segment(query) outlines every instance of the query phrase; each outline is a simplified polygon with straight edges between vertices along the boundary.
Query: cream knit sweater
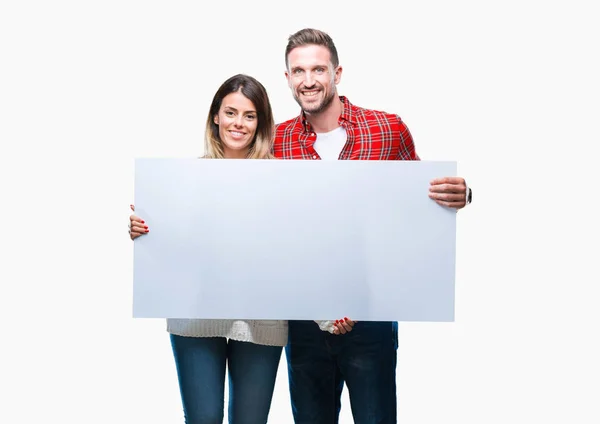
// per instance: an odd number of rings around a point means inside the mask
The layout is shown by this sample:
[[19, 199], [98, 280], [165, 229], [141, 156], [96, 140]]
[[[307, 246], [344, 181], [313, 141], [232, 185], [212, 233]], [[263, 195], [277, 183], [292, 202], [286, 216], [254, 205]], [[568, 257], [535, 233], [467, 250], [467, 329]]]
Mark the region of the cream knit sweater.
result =
[[[167, 331], [172, 334], [190, 337], [224, 337], [239, 341], [251, 342], [262, 345], [283, 346], [287, 345], [288, 335], [288, 321], [266, 320], [217, 320], [195, 319], [167, 319]], [[333, 333], [333, 321], [327, 321], [321, 320], [316, 322], [321, 330]]]
[[288, 322], [276, 320], [223, 320], [201, 319], [167, 319], [167, 331], [172, 334], [190, 337], [224, 337], [239, 341], [250, 342], [263, 345], [278, 346], [286, 346], [288, 338]]

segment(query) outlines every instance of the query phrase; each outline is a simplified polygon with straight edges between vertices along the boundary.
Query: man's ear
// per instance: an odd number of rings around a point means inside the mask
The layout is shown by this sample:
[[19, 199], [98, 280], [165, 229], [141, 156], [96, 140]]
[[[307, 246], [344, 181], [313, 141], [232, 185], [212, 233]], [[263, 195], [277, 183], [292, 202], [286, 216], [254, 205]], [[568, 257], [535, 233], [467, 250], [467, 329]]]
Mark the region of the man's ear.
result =
[[343, 70], [341, 65], [338, 65], [338, 66], [335, 72], [335, 80], [334, 80], [336, 85], [340, 83]]

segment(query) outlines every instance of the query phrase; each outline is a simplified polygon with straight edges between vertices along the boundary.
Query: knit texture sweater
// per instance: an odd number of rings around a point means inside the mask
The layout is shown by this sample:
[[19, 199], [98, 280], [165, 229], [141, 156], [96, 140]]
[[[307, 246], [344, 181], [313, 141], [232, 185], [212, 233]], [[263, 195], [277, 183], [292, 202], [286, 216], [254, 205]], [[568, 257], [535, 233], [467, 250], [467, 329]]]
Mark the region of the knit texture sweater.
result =
[[225, 337], [233, 340], [240, 341], [249, 342], [262, 345], [277, 346], [286, 346], [288, 338], [288, 322], [276, 320], [224, 320], [202, 319], [167, 319], [167, 331], [171, 334], [190, 337]]

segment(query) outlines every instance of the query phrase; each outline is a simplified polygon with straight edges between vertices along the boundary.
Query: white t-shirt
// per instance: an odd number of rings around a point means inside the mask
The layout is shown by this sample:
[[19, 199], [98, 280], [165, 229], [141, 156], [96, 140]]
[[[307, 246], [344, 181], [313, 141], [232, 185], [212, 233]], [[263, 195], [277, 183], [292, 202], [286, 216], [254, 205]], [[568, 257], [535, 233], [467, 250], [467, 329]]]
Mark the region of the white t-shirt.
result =
[[324, 160], [337, 160], [347, 140], [347, 134], [344, 128], [341, 126], [327, 133], [316, 133], [317, 138], [313, 146], [320, 157]]

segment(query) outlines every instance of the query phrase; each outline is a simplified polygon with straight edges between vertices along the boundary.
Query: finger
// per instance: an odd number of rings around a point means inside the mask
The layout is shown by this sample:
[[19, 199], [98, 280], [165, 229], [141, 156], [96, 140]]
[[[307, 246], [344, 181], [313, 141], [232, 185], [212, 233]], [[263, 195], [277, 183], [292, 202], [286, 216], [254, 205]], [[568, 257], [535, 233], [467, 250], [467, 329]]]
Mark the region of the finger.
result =
[[355, 321], [353, 321], [349, 319], [346, 316], [344, 319], [346, 323], [352, 327], [355, 325]]
[[141, 224], [136, 222], [133, 222], [131, 226], [131, 231], [134, 232], [142, 233], [146, 233], [149, 231], [149, 227], [146, 225]]
[[464, 201], [458, 202], [452, 202], [439, 200], [435, 200], [439, 205], [455, 209], [459, 209], [463, 208], [466, 204]]
[[457, 202], [466, 201], [466, 199], [464, 193], [463, 194], [457, 193], [438, 193], [430, 192], [429, 195], [430, 198], [435, 200], [439, 200], [453, 202]]
[[133, 240], [140, 236], [145, 234], [146, 233], [135, 232], [137, 231], [133, 231], [131, 232], [130, 233], [130, 238]]
[[350, 320], [346, 317], [341, 320], [340, 319], [340, 323], [346, 331], [347, 332], [348, 332], [352, 331], [352, 327], [349, 322]]
[[336, 322], [334, 324], [334, 334], [344, 334], [343, 330], [344, 329], [340, 327], [339, 322], [337, 319]]
[[352, 327], [345, 321], [341, 323], [341, 324], [346, 332], [348, 333], [348, 332], [352, 331]]
[[429, 192], [444, 193], [460, 193], [464, 194], [466, 191], [466, 187], [465, 185], [455, 184], [439, 184], [437, 185], [431, 185], [429, 188]]
[[130, 222], [133, 224], [134, 221], [143, 224], [146, 222], [143, 219], [136, 215], [132, 214], [129, 218], [130, 218]]
[[346, 334], [347, 331], [346, 330], [344, 327], [342, 322], [337, 320], [336, 321], [335, 325], [337, 329], [338, 329], [341, 334]]
[[342, 332], [342, 334], [345, 334], [350, 332], [351, 330], [352, 332], [352, 326], [346, 321], [349, 319], [345, 318], [343, 318], [339, 321], [338, 326]]
[[436, 178], [430, 181], [431, 186], [432, 185], [445, 184], [460, 184], [465, 185], [465, 181], [464, 178], [460, 177], [443, 177], [439, 178]]

